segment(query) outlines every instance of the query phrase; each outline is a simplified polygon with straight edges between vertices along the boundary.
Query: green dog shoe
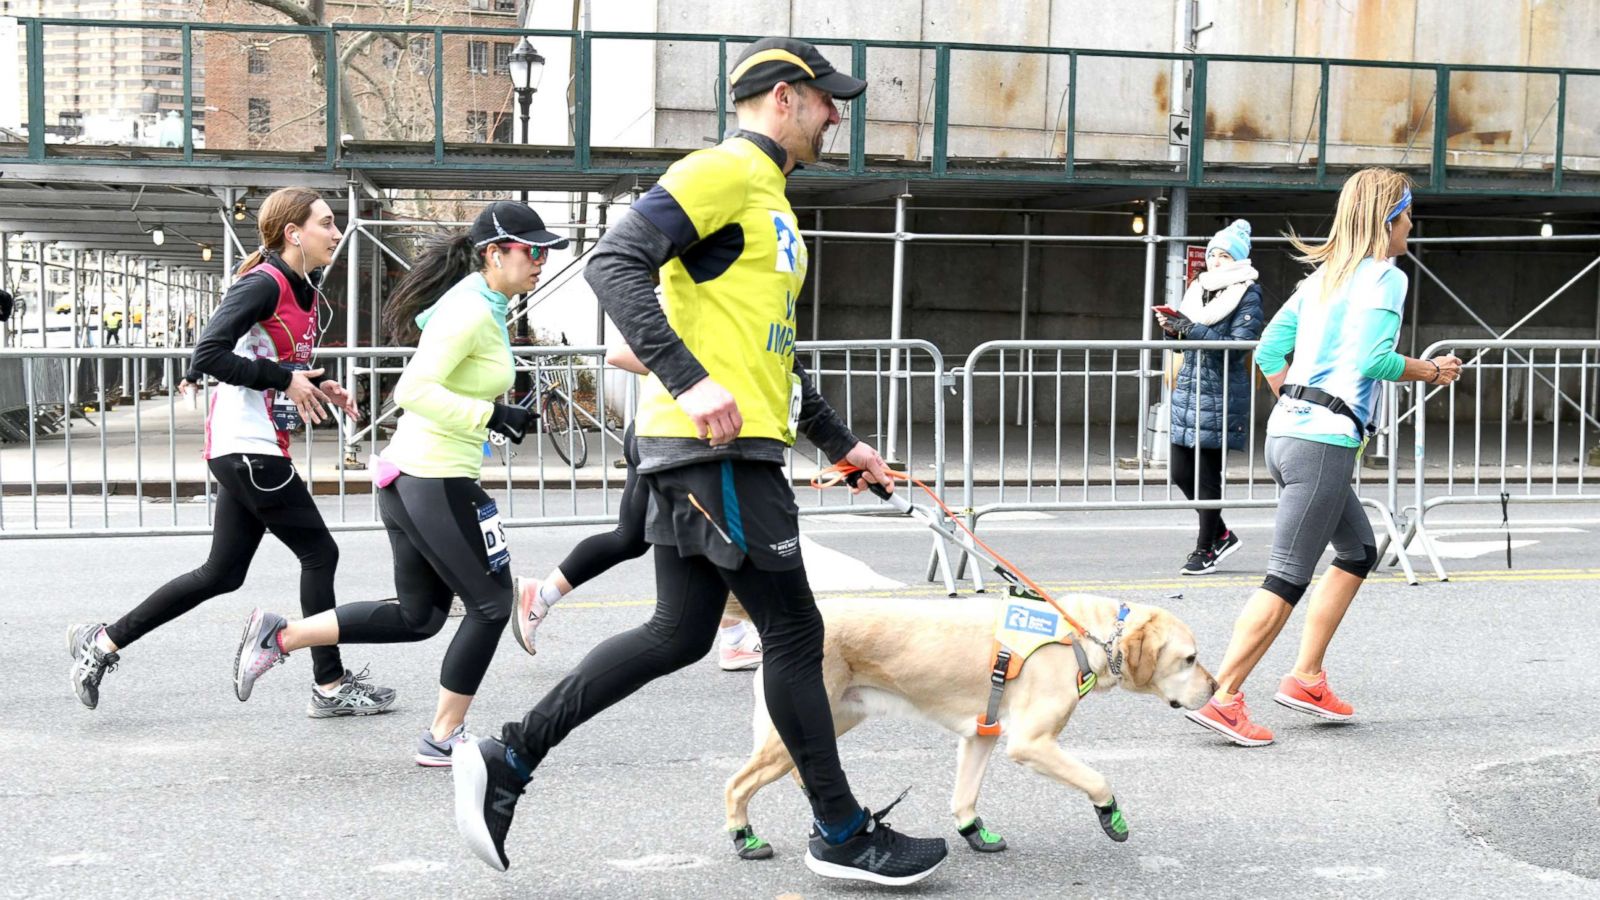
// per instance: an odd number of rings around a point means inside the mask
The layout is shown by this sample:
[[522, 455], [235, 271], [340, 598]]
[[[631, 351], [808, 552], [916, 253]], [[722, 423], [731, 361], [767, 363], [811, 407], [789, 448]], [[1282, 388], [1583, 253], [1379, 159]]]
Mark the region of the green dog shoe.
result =
[[972, 821], [958, 829], [958, 833], [964, 838], [974, 850], [987, 853], [1001, 852], [1007, 849], [1006, 841], [999, 835], [986, 829], [980, 817], [975, 817]]
[[1129, 831], [1128, 826], [1114, 797], [1107, 806], [1094, 805], [1098, 816], [1100, 825], [1109, 838], [1118, 842], [1125, 842], [1128, 838]]
[[772, 846], [764, 840], [756, 836], [751, 826], [747, 826], [730, 832], [735, 849], [740, 859], [747, 860], [757, 860], [771, 858], [774, 854]]

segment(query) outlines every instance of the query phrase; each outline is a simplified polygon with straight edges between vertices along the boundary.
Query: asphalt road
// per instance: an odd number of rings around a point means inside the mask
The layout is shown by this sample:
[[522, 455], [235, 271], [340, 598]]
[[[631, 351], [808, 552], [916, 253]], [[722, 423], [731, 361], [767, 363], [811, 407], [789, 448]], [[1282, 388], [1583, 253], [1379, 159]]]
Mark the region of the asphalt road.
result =
[[[721, 830], [723, 784], [749, 750], [750, 675], [721, 673], [711, 659], [651, 686], [577, 731], [539, 769], [510, 836], [511, 872], [499, 875], [480, 864], [454, 835], [449, 773], [412, 766], [411, 746], [431, 717], [438, 667], [454, 625], [429, 643], [347, 648], [345, 660], [401, 692], [397, 712], [363, 720], [312, 721], [303, 716], [311, 669], [300, 655], [262, 680], [248, 705], [232, 697], [229, 663], [245, 614], [257, 604], [289, 612], [295, 605], [295, 562], [284, 548], [268, 540], [243, 590], [209, 603], [129, 649], [92, 713], [72, 697], [63, 634], [68, 622], [108, 620], [205, 555], [206, 538], [0, 541], [0, 622], [8, 638], [0, 665], [14, 736], [1, 780], [0, 896], [685, 897], [869, 896], [882, 890], [823, 882], [803, 868], [806, 805], [787, 780], [759, 794], [753, 821], [779, 852], [770, 862], [739, 862]], [[910, 894], [953, 897], [1600, 896], [1600, 665], [1596, 509], [1533, 510], [1519, 516], [1514, 570], [1506, 570], [1497, 509], [1434, 518], [1454, 579], [1411, 588], [1386, 571], [1354, 604], [1328, 662], [1335, 688], [1357, 707], [1352, 724], [1321, 724], [1268, 702], [1275, 680], [1293, 661], [1298, 621], [1270, 653], [1246, 690], [1280, 742], [1263, 750], [1231, 747], [1150, 697], [1097, 693], [1068, 725], [1062, 744], [1111, 778], [1132, 830], [1120, 846], [1103, 837], [1087, 799], [1001, 758], [990, 769], [979, 810], [1012, 849], [980, 857], [957, 838], [946, 809], [954, 772], [954, 737], [920, 721], [871, 721], [842, 740], [844, 760], [862, 802], [877, 807], [912, 787], [890, 821], [907, 832], [951, 837], [951, 859]], [[1233, 619], [1266, 564], [1269, 511], [1232, 516], [1246, 544], [1214, 577], [1178, 579], [1193, 519], [1184, 513], [1032, 515], [986, 519], [985, 535], [1045, 583], [1166, 605], [1195, 629], [1205, 663], [1218, 664]], [[602, 637], [643, 620], [652, 601], [651, 569], [645, 560], [619, 568], [568, 599], [541, 633], [542, 654], [529, 659], [506, 637], [469, 723], [480, 734], [519, 714]], [[827, 516], [806, 521], [807, 555], [820, 594], [890, 593], [910, 604], [944, 592], [921, 581], [927, 541], [910, 523]], [[392, 595], [389, 548], [380, 533], [341, 533], [341, 600]], [[517, 570], [541, 575], [590, 528], [512, 530]]]

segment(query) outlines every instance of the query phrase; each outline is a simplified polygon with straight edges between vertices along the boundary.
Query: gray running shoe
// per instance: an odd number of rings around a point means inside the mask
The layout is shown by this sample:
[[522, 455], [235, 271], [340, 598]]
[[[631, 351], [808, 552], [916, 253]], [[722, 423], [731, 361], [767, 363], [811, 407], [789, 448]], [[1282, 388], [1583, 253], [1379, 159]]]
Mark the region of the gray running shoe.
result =
[[467, 731], [464, 722], [442, 740], [434, 740], [430, 730], [425, 729], [419, 738], [414, 759], [417, 765], [427, 767], [452, 767], [452, 753], [454, 749], [468, 744], [474, 739]]
[[287, 624], [285, 617], [258, 609], [253, 611], [246, 624], [235, 660], [234, 679], [236, 695], [240, 701], [248, 701], [256, 680], [269, 669], [282, 663], [289, 656], [278, 648], [277, 635]]
[[374, 715], [389, 711], [395, 702], [396, 692], [390, 688], [373, 685], [367, 680], [368, 669], [364, 668], [359, 674], [346, 670], [339, 688], [333, 696], [326, 696], [319, 690], [313, 687], [311, 700], [307, 708], [307, 716], [313, 718], [323, 718]]
[[94, 643], [104, 624], [80, 624], [68, 626], [67, 635], [69, 653], [74, 659], [70, 680], [81, 703], [91, 710], [97, 707], [100, 683], [106, 672], [114, 670], [120, 660], [118, 653], [104, 653]]

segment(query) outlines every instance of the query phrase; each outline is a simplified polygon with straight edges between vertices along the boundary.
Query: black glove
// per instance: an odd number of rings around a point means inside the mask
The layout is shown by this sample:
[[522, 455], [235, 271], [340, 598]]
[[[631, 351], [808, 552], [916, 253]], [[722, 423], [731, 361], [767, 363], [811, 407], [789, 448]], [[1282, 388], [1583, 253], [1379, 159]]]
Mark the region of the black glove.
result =
[[517, 444], [521, 443], [532, 423], [538, 419], [538, 415], [532, 409], [496, 402], [492, 414], [488, 422], [488, 428]]

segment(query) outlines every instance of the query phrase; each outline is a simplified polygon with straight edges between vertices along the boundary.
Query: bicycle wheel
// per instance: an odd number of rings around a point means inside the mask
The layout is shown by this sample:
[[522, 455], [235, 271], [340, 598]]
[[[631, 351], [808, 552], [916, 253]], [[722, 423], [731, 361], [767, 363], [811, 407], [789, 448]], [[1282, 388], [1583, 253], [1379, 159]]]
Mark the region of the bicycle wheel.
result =
[[558, 456], [574, 468], [581, 468], [586, 465], [588, 452], [586, 436], [571, 409], [571, 402], [565, 395], [552, 391], [546, 395], [541, 414], [541, 427], [549, 434], [553, 448]]

